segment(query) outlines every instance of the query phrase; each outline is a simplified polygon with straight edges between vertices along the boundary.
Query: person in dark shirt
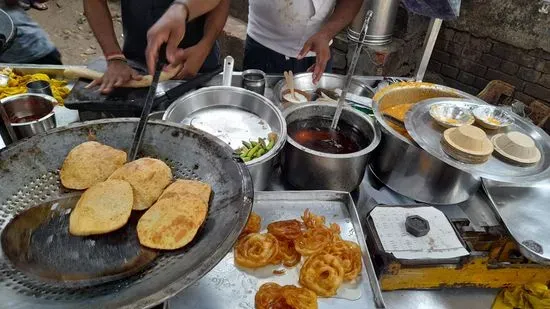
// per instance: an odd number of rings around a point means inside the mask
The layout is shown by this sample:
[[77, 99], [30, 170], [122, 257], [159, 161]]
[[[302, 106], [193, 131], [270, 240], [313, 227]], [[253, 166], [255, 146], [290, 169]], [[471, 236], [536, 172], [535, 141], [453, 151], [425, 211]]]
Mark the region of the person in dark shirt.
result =
[[61, 55], [49, 38], [46, 32], [35, 22], [31, 19], [23, 9], [19, 7], [16, 0], [0, 0], [0, 9], [4, 10], [11, 18], [17, 30], [17, 34], [10, 46], [0, 54], [0, 63], [7, 63], [42, 64], [51, 64], [55, 65], [62, 64], [61, 59]]
[[[89, 23], [104, 53], [107, 63], [107, 70], [103, 77], [94, 83], [100, 84], [100, 91], [108, 93], [114, 88], [122, 85], [132, 79], [140, 79], [139, 74], [128, 65], [127, 59], [142, 64], [147, 63], [151, 70], [151, 59], [146, 58], [156, 57], [161, 43], [168, 42], [167, 56], [170, 63], [178, 62], [182, 64], [175, 78], [180, 79], [193, 76], [200, 72], [206, 72], [214, 70], [219, 64], [219, 47], [216, 41], [224, 26], [229, 12], [229, 0], [196, 0], [197, 4], [193, 1], [169, 0], [121, 0], [121, 10], [124, 39], [123, 49], [120, 48], [115, 35], [110, 12], [106, 0], [84, 0], [84, 10]], [[174, 50], [174, 44], [170, 44], [171, 40], [179, 40], [177, 46], [179, 50]], [[208, 10], [213, 8], [207, 15], [195, 16]], [[194, 8], [201, 6], [198, 10]]]

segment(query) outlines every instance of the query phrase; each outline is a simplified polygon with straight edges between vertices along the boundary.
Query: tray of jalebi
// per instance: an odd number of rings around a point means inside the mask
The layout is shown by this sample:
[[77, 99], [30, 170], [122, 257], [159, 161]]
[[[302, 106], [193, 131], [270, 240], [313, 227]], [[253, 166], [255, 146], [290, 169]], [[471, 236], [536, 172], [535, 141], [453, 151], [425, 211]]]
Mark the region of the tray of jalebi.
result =
[[380, 289], [365, 241], [364, 235], [354, 203], [349, 193], [332, 191], [275, 191], [271, 192], [256, 192], [253, 210], [243, 231], [233, 250], [212, 270], [199, 281], [168, 301], [167, 305], [169, 309], [199, 308], [204, 309], [233, 308], [293, 308], [297, 309], [332, 308], [385, 308]]

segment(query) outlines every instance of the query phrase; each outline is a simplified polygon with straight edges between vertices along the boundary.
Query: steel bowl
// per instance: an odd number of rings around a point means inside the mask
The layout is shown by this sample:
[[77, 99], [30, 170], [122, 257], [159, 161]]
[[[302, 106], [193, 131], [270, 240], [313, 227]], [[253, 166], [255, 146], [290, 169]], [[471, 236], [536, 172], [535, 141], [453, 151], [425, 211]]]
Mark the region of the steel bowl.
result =
[[54, 106], [58, 103], [53, 97], [42, 94], [30, 94], [26, 93], [3, 98], [0, 102], [9, 120], [17, 139], [21, 139], [45, 132], [56, 127], [56, 123], [54, 115]]
[[[326, 153], [310, 149], [298, 143], [292, 137], [288, 136], [283, 158], [283, 173], [287, 181], [294, 186], [302, 189], [319, 190], [336, 190], [349, 192], [357, 188], [362, 181], [367, 164], [373, 151], [378, 145], [380, 141], [380, 132], [373, 119], [366, 115], [349, 107], [344, 107], [340, 120], [354, 127], [367, 138], [371, 143], [357, 152], [346, 154], [336, 154]], [[297, 121], [318, 117], [331, 119], [335, 112], [337, 105], [326, 103], [309, 103], [288, 108], [284, 113], [287, 124]]]
[[373, 107], [375, 118], [381, 126], [382, 140], [369, 167], [377, 178], [393, 190], [412, 199], [422, 202], [433, 204], [456, 204], [467, 200], [478, 190], [481, 184], [481, 179], [468, 173], [451, 166], [426, 152], [414, 142], [397, 131], [385, 120], [382, 114], [385, 109], [399, 104], [410, 103], [417, 103], [426, 99], [443, 97], [466, 98], [482, 104], [487, 104], [478, 98], [464, 92], [448, 87], [434, 84], [418, 82], [402, 82], [390, 85], [377, 92], [373, 99]]
[[235, 150], [242, 146], [242, 140], [256, 139], [260, 137], [265, 138], [270, 131], [277, 134], [278, 138], [273, 148], [262, 156], [246, 163], [252, 177], [255, 190], [260, 191], [266, 188], [273, 171], [279, 163], [279, 157], [285, 143], [287, 134], [286, 123], [281, 111], [269, 100], [263, 96], [245, 89], [227, 86], [214, 86], [200, 89], [190, 93], [174, 101], [168, 108], [164, 114], [163, 119], [167, 121], [187, 124], [205, 131], [221, 139]]
[[447, 128], [457, 127], [474, 123], [475, 119], [471, 111], [467, 108], [461, 107], [451, 103], [441, 103], [439, 104], [432, 105], [429, 111], [430, 116], [440, 125]]
[[[312, 73], [302, 73], [294, 76], [295, 89], [307, 92], [313, 95], [318, 88], [333, 90], [337, 88], [343, 89], [345, 82], [345, 76], [336, 74], [324, 73], [316, 86], [312, 80]], [[374, 90], [365, 84], [355, 79], [353, 79], [350, 88], [348, 92], [355, 95], [372, 98], [374, 94]], [[283, 109], [283, 92], [288, 89], [286, 85], [286, 81], [282, 79], [274, 86], [273, 91], [276, 105]]]
[[487, 105], [478, 107], [473, 110], [473, 114], [478, 124], [487, 129], [495, 130], [506, 127], [514, 123], [514, 119], [509, 113], [502, 109], [492, 106]]

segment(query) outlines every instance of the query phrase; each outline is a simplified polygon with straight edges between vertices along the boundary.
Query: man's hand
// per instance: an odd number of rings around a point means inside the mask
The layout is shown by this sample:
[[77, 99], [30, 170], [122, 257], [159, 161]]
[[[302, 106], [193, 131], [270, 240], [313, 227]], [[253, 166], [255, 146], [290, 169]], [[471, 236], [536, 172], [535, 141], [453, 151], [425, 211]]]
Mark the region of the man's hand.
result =
[[174, 78], [175, 79], [183, 79], [195, 76], [199, 71], [210, 52], [211, 47], [207, 46], [207, 44], [199, 43], [191, 47], [184, 49], [179, 49], [176, 53], [176, 61], [174, 61], [183, 65]]
[[304, 45], [297, 58], [302, 59], [311, 51], [316, 54], [316, 63], [307, 71], [312, 71], [313, 83], [317, 84], [325, 70], [327, 62], [330, 60], [331, 54], [329, 43], [330, 43], [331, 37], [323, 32], [318, 32], [309, 38]]
[[106, 94], [111, 92], [115, 87], [120, 87], [131, 80], [141, 80], [142, 76], [140, 75], [134, 70], [124, 61], [113, 60], [108, 62], [107, 70], [102, 77], [91, 82], [86, 88], [90, 88], [100, 84], [99, 92]]
[[186, 22], [188, 14], [186, 6], [178, 4], [172, 4], [163, 15], [149, 30], [147, 34], [147, 39], [146, 58], [148, 69], [151, 75], [153, 75], [158, 57], [158, 53], [160, 48], [163, 43], [167, 42], [166, 53], [166, 57], [169, 63], [177, 66], [176, 57], [178, 46], [184, 37], [186, 28]]

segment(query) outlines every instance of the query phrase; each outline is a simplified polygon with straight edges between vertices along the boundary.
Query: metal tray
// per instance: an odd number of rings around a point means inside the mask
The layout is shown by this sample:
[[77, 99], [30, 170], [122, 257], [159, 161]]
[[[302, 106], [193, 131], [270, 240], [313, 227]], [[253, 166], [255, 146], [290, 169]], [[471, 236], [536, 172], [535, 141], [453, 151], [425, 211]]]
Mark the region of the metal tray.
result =
[[[361, 298], [354, 301], [335, 298], [318, 298], [319, 308], [359, 308], [386, 308], [383, 299], [366, 244], [363, 232], [355, 206], [349, 193], [333, 191], [291, 191], [265, 192], [256, 192], [253, 210], [262, 217], [262, 229], [266, 228], [267, 224], [274, 221], [299, 218], [307, 208], [317, 214], [325, 216], [328, 222], [334, 222], [339, 224], [342, 230], [342, 238], [359, 242], [363, 253], [363, 267], [361, 275], [363, 281], [360, 285], [361, 293]], [[199, 281], [168, 301], [168, 309], [185, 309], [254, 308], [254, 297], [258, 287], [258, 279], [237, 269], [234, 265], [233, 254], [229, 253], [217, 266]]]
[[536, 164], [529, 166], [518, 166], [510, 164], [492, 155], [487, 162], [480, 164], [468, 164], [455, 160], [443, 151], [441, 144], [444, 128], [438, 125], [431, 117], [429, 113], [430, 108], [433, 104], [440, 103], [451, 103], [461, 107], [472, 108], [479, 106], [479, 104], [466, 99], [444, 98], [439, 98], [435, 99], [429, 99], [414, 105], [406, 115], [405, 122], [407, 130], [417, 144], [427, 152], [448, 164], [456, 168], [482, 178], [498, 181], [516, 183], [535, 182], [550, 178], [550, 137], [541, 129], [528, 122], [517, 115], [510, 113], [514, 119], [514, 123], [507, 127], [499, 130], [485, 130], [489, 138], [499, 133], [503, 133], [511, 131], [517, 131], [529, 135], [534, 140], [542, 154], [541, 160]]
[[483, 180], [483, 186], [495, 211], [500, 217], [509, 232], [518, 244], [522, 254], [532, 261], [550, 266], [550, 225], [548, 224], [550, 195], [550, 180], [548, 179], [542, 182], [531, 185], [513, 184], [499, 182], [487, 180]]

